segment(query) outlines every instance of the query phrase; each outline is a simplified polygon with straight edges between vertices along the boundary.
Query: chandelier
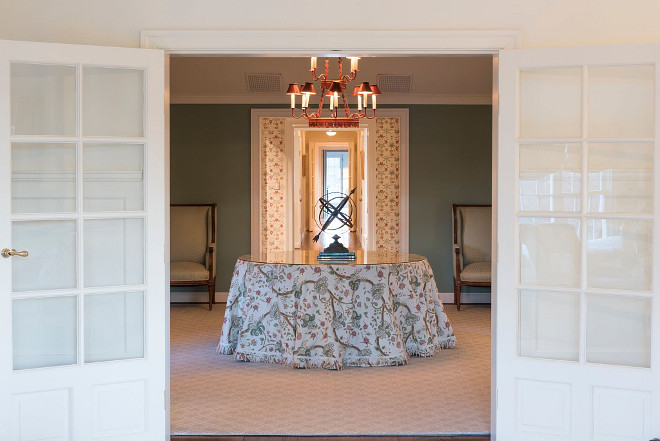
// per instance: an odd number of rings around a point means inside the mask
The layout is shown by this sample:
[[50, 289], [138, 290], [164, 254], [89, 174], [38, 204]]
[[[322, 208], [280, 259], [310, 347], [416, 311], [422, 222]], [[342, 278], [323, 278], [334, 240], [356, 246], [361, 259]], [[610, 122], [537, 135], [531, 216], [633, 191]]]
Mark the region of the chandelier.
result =
[[[377, 104], [376, 97], [381, 93], [377, 85], [369, 85], [369, 82], [362, 82], [360, 86], [354, 86], [352, 90], [352, 96], [357, 96], [357, 111], [352, 113], [349, 106], [346, 95], [347, 84], [357, 79], [359, 57], [349, 57], [351, 64], [351, 75], [344, 75], [342, 69], [342, 58], [338, 57], [338, 76], [335, 80], [329, 77], [329, 59], [325, 58], [325, 72], [317, 76], [317, 57], [311, 57], [310, 68], [313, 82], [305, 82], [301, 89], [296, 82], [289, 85], [287, 92], [291, 97], [292, 116], [297, 119], [306, 118], [310, 127], [323, 128], [359, 128], [359, 120], [363, 118], [371, 119], [375, 117]], [[317, 94], [313, 83], [320, 80], [321, 90], [320, 99], [317, 111], [310, 113], [310, 96]], [[296, 95], [302, 95], [301, 113], [296, 116]], [[323, 115], [323, 105], [326, 98], [329, 102], [329, 114]], [[339, 96], [341, 96], [344, 112], [340, 113], [339, 104]], [[368, 115], [368, 102], [371, 95], [371, 111]]]

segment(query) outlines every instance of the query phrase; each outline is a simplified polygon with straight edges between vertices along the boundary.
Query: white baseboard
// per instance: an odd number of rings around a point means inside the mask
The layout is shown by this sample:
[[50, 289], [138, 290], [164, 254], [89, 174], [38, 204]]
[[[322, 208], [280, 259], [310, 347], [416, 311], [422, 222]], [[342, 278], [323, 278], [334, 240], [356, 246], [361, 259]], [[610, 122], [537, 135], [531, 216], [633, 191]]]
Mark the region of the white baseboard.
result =
[[[208, 292], [171, 292], [170, 297], [170, 302], [173, 303], [192, 303], [191, 302], [204, 303], [208, 302]], [[462, 293], [461, 298], [461, 303], [469, 304], [470, 303], [491, 303], [491, 297], [490, 293]], [[454, 296], [453, 292], [449, 292], [440, 294], [441, 299], [444, 304], [450, 304], [454, 302]], [[216, 303], [226, 303], [228, 296], [228, 292], [216, 292]]]
[[[208, 292], [194, 292], [170, 292], [170, 303], [208, 303]], [[226, 303], [228, 296], [228, 292], [215, 292], [215, 303]]]
[[[467, 293], [463, 292], [461, 295], [461, 304], [478, 303], [491, 303], [491, 293]], [[444, 305], [445, 304], [450, 304], [454, 302], [454, 292], [449, 292], [447, 293], [440, 293], [440, 297]]]

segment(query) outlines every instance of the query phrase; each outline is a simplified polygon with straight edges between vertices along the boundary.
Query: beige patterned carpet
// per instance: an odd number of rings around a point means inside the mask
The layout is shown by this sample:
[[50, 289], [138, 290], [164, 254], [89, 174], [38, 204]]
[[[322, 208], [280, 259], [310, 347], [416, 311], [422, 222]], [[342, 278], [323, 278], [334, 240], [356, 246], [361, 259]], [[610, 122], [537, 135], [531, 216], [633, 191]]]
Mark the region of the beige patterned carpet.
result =
[[490, 423], [490, 306], [464, 305], [459, 313], [453, 305], [447, 305], [446, 309], [458, 340], [458, 348], [442, 351], [432, 358], [412, 358], [406, 366], [367, 368], [347, 368], [341, 371], [293, 369], [274, 364], [240, 362], [229, 356], [215, 353], [224, 311], [223, 305], [216, 305], [211, 313], [205, 305], [171, 305], [171, 433], [178, 434], [328, 435], [479, 434], [489, 433]]

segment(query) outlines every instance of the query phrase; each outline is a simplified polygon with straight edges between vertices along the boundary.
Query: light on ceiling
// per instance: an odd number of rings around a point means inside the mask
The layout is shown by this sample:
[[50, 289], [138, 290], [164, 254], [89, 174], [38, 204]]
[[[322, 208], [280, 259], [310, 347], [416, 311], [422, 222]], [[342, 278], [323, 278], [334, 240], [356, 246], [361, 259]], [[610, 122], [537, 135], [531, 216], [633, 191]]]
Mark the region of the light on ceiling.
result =
[[338, 133], [336, 131], [330, 130], [325, 132], [327, 136], [334, 136]]
[[[317, 57], [311, 57], [310, 64], [310, 70], [314, 82], [320, 80], [321, 86], [320, 100], [317, 111], [308, 113], [311, 95], [316, 95], [314, 83], [310, 82], [304, 83], [303, 87], [299, 88], [297, 83], [290, 84], [287, 92], [291, 97], [292, 117], [297, 118], [306, 118], [310, 127], [331, 128], [358, 128], [360, 118], [374, 119], [376, 112], [376, 96], [382, 93], [377, 86], [364, 82], [352, 89], [352, 96], [357, 96], [357, 111], [352, 114], [348, 104], [346, 94], [347, 84], [355, 80], [358, 72], [358, 57], [348, 57], [351, 61], [351, 75], [343, 75], [342, 68], [342, 57], [338, 58], [338, 79], [329, 78], [329, 59], [325, 58], [325, 73], [317, 75]], [[295, 113], [296, 95], [302, 95], [301, 112], [297, 117]], [[329, 116], [322, 116], [324, 100], [327, 96], [329, 103]], [[339, 98], [340, 94], [345, 114], [339, 117]], [[367, 114], [369, 96], [371, 96], [372, 111], [370, 115]], [[337, 132], [327, 131], [328, 136], [334, 136]]]

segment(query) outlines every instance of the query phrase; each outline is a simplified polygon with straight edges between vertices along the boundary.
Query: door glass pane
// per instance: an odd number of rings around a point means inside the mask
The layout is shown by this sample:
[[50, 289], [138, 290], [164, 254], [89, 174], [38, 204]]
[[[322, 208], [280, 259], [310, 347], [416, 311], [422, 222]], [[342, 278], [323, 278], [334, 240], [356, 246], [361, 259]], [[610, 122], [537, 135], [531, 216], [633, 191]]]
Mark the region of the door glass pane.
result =
[[12, 229], [12, 247], [20, 251], [28, 251], [28, 257], [12, 256], [12, 286], [14, 292], [75, 288], [77, 284], [76, 279], [76, 222], [71, 220], [63, 221], [36, 221], [14, 222]]
[[77, 300], [75, 296], [59, 297], [16, 299], [12, 301], [13, 315], [13, 370], [75, 364], [77, 360]]
[[580, 255], [580, 219], [540, 218], [529, 218], [521, 217], [519, 226], [520, 244], [521, 283], [526, 284], [573, 287], [579, 287], [581, 262]]
[[599, 219], [592, 219], [588, 221], [587, 264], [587, 270], [588, 286], [596, 288], [619, 289], [646, 291], [651, 290], [652, 274], [652, 222], [643, 220]]
[[72, 136], [76, 134], [76, 68], [72, 66], [12, 63], [11, 68], [11, 133], [15, 135], [67, 135]]
[[593, 138], [652, 138], [654, 134], [654, 66], [632, 66], [612, 66], [592, 67], [588, 68], [589, 94], [589, 113], [588, 118], [589, 136]]
[[95, 362], [144, 357], [144, 296], [142, 292], [118, 292], [120, 293], [97, 294], [85, 296], [85, 362]]
[[[349, 187], [349, 158], [348, 151], [340, 151], [326, 150], [323, 152], [324, 158], [324, 168], [323, 172], [324, 182], [324, 194], [329, 197], [331, 204], [336, 206], [340, 203], [344, 196], [350, 192]], [[347, 204], [341, 211], [347, 215], [349, 206]], [[329, 216], [330, 212], [324, 212], [325, 217]]]
[[83, 135], [88, 136], [102, 136], [139, 137], [143, 136], [144, 104], [144, 74], [143, 70], [94, 67], [83, 67]]
[[631, 366], [650, 367], [651, 353], [651, 300], [647, 298], [635, 298], [618, 296], [598, 295], [587, 295], [587, 310], [586, 357], [588, 362]]
[[545, 138], [580, 137], [582, 132], [582, 68], [547, 68], [545, 69], [526, 69], [520, 71], [520, 106], [519, 110], [520, 120], [519, 137], [524, 138]]
[[565, 143], [563, 144], [522, 144], [519, 148], [519, 190], [520, 210], [525, 211], [548, 211], [579, 212], [581, 208], [581, 144]]
[[653, 143], [599, 143], [589, 145], [588, 152], [588, 208], [589, 212], [651, 213], [653, 208], [653, 172], [654, 166]]
[[547, 291], [527, 290], [520, 290], [520, 305], [520, 333], [519, 352], [520, 356], [577, 361], [579, 354], [579, 304], [580, 300], [578, 294]]
[[143, 219], [106, 219], [102, 220], [86, 220], [84, 224], [84, 269], [85, 286], [104, 286], [142, 284], [144, 280], [144, 242]]
[[85, 144], [83, 153], [84, 183], [83, 181], [84, 210], [88, 212], [103, 211], [138, 211], [143, 209], [143, 172], [144, 168], [143, 145], [139, 144]]
[[12, 143], [12, 213], [76, 212], [76, 144], [64, 143]]

